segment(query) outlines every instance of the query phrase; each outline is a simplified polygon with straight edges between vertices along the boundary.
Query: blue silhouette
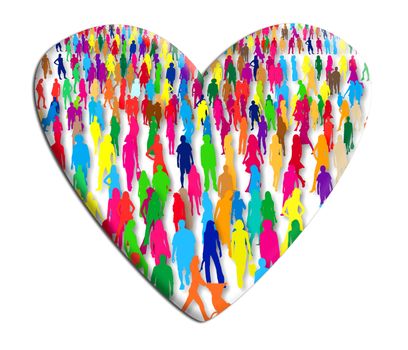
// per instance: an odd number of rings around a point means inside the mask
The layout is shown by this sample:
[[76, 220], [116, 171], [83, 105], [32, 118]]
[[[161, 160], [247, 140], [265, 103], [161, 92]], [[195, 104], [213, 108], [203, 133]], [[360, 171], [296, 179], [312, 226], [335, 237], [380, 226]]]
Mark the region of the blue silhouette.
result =
[[297, 64], [296, 60], [296, 56], [294, 55], [292, 55], [291, 58], [292, 77], [292, 81], [297, 81], [298, 79]]
[[78, 168], [78, 166], [82, 166], [82, 170], [86, 179], [87, 179], [87, 175], [88, 169], [90, 166], [90, 158], [89, 151], [88, 147], [84, 142], [83, 136], [81, 134], [77, 134], [74, 139], [75, 143], [73, 146], [72, 158], [71, 163], [71, 169], [75, 169], [76, 172]]
[[256, 270], [254, 278], [254, 283], [256, 283], [268, 270], [268, 268], [266, 268], [266, 261], [264, 258], [260, 258], [258, 261], [259, 267], [260, 268]]
[[[177, 261], [178, 273], [180, 281], [180, 290], [184, 290], [185, 287], [184, 282], [185, 279], [186, 286], [190, 284], [190, 277], [191, 273], [190, 268], [190, 264], [192, 259], [195, 255], [195, 238], [193, 232], [185, 228], [185, 221], [180, 219], [178, 223], [179, 229], [175, 234], [172, 241], [172, 262]], [[182, 275], [185, 270], [185, 276]]]
[[108, 186], [109, 190], [109, 198], [112, 198], [112, 194], [114, 189], [117, 188], [119, 191], [121, 196], [122, 194], [120, 186], [120, 177], [118, 172], [117, 171], [116, 165], [112, 165], [111, 168], [110, 173], [104, 178], [103, 182]]
[[184, 187], [184, 174], [189, 174], [191, 167], [194, 163], [192, 152], [192, 149], [190, 144], [186, 142], [186, 136], [182, 135], [180, 138], [181, 143], [178, 146], [176, 150], [177, 156], [177, 166], [180, 170], [180, 175], [181, 187]]
[[235, 191], [234, 194], [232, 202], [231, 221], [232, 225], [235, 221], [240, 220], [243, 222], [245, 222], [243, 218], [243, 211], [246, 210], [246, 206], [242, 198], [240, 198], [240, 191]]
[[60, 80], [62, 79], [61, 76], [61, 72], [63, 75], [65, 80], [66, 78], [66, 70], [64, 66], [63, 59], [61, 54], [59, 54], [57, 58], [54, 62], [54, 64], [58, 66], [58, 75]]
[[210, 220], [207, 223], [205, 232], [204, 233], [204, 241], [203, 254], [201, 266], [201, 271], [204, 264], [205, 266], [205, 271], [206, 279], [207, 283], [211, 283], [211, 273], [210, 269], [211, 265], [211, 259], [213, 260], [216, 270], [218, 283], [224, 283], [224, 277], [221, 266], [219, 258], [223, 257], [222, 256], [222, 251], [218, 233], [215, 228], [214, 221]]

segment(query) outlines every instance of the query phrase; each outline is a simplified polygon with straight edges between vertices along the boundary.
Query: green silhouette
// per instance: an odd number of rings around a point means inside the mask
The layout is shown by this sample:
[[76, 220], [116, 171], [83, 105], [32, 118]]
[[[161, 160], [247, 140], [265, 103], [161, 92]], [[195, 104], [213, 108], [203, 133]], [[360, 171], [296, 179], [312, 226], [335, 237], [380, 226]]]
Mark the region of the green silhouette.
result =
[[168, 175], [163, 171], [163, 169], [162, 165], [158, 165], [156, 173], [153, 175], [152, 182], [153, 187], [158, 195], [163, 205], [164, 206], [166, 202], [168, 193], [170, 190], [170, 179]]
[[[273, 222], [274, 226], [277, 222], [276, 214], [274, 206], [274, 202], [271, 195], [270, 191], [265, 192], [265, 197], [261, 205], [261, 210], [262, 220], [269, 220]], [[261, 226], [261, 230], [262, 232], [262, 228]]]
[[111, 128], [110, 134], [112, 141], [112, 143], [115, 149], [117, 157], [118, 155], [119, 157], [119, 143], [120, 125], [116, 117], [114, 116], [113, 115], [110, 122]]
[[151, 284], [157, 288], [163, 296], [165, 296], [168, 300], [172, 296], [174, 291], [173, 288], [174, 281], [173, 278], [173, 272], [170, 266], [166, 262], [166, 256], [161, 254], [160, 259], [160, 264], [155, 266], [153, 269], [151, 279]]
[[213, 102], [219, 91], [217, 82], [215, 78], [213, 78], [208, 86], [207, 93], [207, 95], [209, 99], [209, 105], [213, 105]]
[[295, 219], [296, 220], [293, 220], [291, 224], [291, 228], [289, 232], [288, 233], [288, 248], [296, 240], [302, 231], [301, 232], [299, 221]]
[[201, 160], [201, 166], [203, 167], [205, 179], [204, 184], [205, 191], [208, 191], [210, 186], [210, 174], [214, 190], [217, 191], [216, 163], [216, 155], [214, 145], [210, 143], [210, 135], [207, 134], [203, 136], [203, 140], [204, 144], [202, 145], [200, 150]]
[[73, 177], [73, 185], [76, 191], [79, 193], [82, 200], [85, 200], [88, 192], [87, 185], [84, 173], [81, 165], [79, 165]]
[[124, 249], [126, 254], [128, 258], [134, 265], [138, 269], [143, 269], [144, 276], [148, 279], [148, 265], [145, 259], [140, 250], [138, 243], [137, 238], [134, 232], [135, 225], [136, 225], [135, 221], [131, 218], [126, 225], [124, 233]]

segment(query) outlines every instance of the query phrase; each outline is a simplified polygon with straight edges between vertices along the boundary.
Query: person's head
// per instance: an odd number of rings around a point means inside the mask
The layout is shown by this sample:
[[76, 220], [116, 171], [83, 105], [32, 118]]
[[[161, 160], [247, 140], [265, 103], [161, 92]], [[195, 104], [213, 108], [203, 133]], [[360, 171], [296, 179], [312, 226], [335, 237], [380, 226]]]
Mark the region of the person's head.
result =
[[179, 220], [178, 225], [180, 230], [184, 229], [185, 227], [185, 220]]
[[234, 194], [234, 199], [238, 200], [240, 197], [240, 192], [239, 191], [235, 191]]
[[184, 135], [183, 134], [180, 138], [180, 142], [183, 143], [187, 142], [186, 141], [186, 136]]
[[299, 188], [295, 188], [292, 192], [292, 198], [293, 198], [300, 201], [301, 194], [301, 190]]
[[167, 261], [166, 255], [162, 254], [160, 256], [160, 265], [166, 265], [166, 261]]
[[264, 269], [266, 266], [266, 260], [263, 258], [259, 258], [258, 263], [258, 264], [260, 267], [260, 268]]
[[251, 105], [255, 105], [255, 101], [253, 99], [251, 102]]
[[207, 134], [203, 136], [203, 140], [204, 144], [209, 144], [210, 142], [210, 135]]
[[229, 166], [225, 165], [223, 167], [224, 172], [227, 173], [228, 173], [228, 167]]
[[149, 198], [153, 195], [154, 191], [155, 190], [151, 187], [148, 187], [146, 190], [147, 195]]
[[206, 224], [206, 227], [205, 232], [208, 232], [215, 231], [215, 224], [213, 220], [208, 220]]
[[326, 168], [323, 164], [320, 168], [321, 173], [325, 173], [326, 172]]
[[122, 199], [126, 200], [130, 200], [129, 193], [126, 191], [124, 191], [122, 197]]
[[160, 135], [158, 134], [156, 134], [154, 138], [154, 142], [156, 143], [160, 143]]
[[206, 203], [210, 202], [211, 204], [211, 201], [209, 197], [209, 195], [207, 191], [204, 191], [202, 194], [202, 198], [203, 204]]
[[109, 134], [108, 134], [104, 136], [104, 142], [107, 143], [111, 143], [112, 139], [111, 135]]
[[265, 220], [262, 222], [262, 226], [265, 231], [271, 231], [273, 227], [273, 222], [270, 220]]
[[120, 192], [118, 188], [114, 188], [112, 192], [112, 199], [118, 201], [120, 198]]
[[216, 83], [216, 79], [214, 78], [212, 79], [211, 80], [212, 83]]
[[163, 224], [162, 220], [158, 219], [160, 220], [157, 220], [154, 224], [154, 229], [158, 230], [159, 231], [163, 231]]
[[270, 191], [266, 191], [265, 194], [265, 199], [269, 201], [273, 200], [272, 199], [272, 197]]
[[297, 232], [301, 231], [300, 229], [300, 225], [299, 221], [295, 219], [295, 220], [292, 221], [291, 226], [291, 230], [293, 231], [297, 231]]
[[238, 231], [243, 230], [244, 226], [243, 222], [241, 221], [243, 220], [238, 219], [240, 220], [237, 220], [234, 224], [234, 229]]
[[257, 147], [258, 141], [255, 135], [253, 134], [251, 134], [248, 139], [248, 144], [252, 146], [256, 145]]
[[193, 270], [198, 270], [199, 263], [199, 259], [197, 255], [195, 255], [192, 259], [190, 265], [190, 270], [195, 271]]
[[158, 165], [157, 167], [157, 171], [160, 172], [162, 172], [163, 168], [163, 166], [162, 165]]
[[136, 223], [132, 218], [131, 221], [130, 219], [126, 225], [126, 229], [128, 229], [132, 231], [133, 231], [134, 227], [135, 229]]
[[76, 135], [74, 139], [76, 144], [82, 144], [83, 142], [83, 136], [81, 134], [77, 134], [79, 135]]

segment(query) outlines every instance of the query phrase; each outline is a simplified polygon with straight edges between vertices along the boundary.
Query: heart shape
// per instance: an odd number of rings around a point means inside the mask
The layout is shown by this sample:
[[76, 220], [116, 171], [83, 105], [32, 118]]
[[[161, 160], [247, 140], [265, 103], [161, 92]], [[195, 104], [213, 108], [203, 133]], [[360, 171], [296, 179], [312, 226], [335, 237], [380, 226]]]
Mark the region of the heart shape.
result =
[[35, 101], [42, 128], [58, 163], [81, 199], [108, 235], [136, 268], [167, 298], [196, 320], [207, 320], [223, 311], [264, 274], [297, 238], [327, 198], [344, 171], [365, 126], [369, 70], [354, 49], [343, 40], [321, 28], [297, 24], [282, 24], [265, 28], [241, 39], [215, 60], [203, 74], [173, 45], [153, 33], [130, 26], [99, 26], [77, 33], [56, 44], [42, 58], [35, 74]]

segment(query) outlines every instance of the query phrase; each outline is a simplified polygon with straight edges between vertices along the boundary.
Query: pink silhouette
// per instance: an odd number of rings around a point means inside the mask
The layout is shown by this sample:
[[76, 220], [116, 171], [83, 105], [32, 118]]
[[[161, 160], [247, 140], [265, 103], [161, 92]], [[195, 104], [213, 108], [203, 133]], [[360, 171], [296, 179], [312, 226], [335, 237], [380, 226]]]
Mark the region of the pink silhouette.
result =
[[215, 121], [215, 125], [217, 130], [220, 130], [220, 127], [221, 121], [224, 117], [224, 110], [222, 102], [218, 95], [217, 95], [214, 100], [213, 107], [213, 116]]
[[255, 165], [258, 169], [260, 172], [260, 165], [263, 164], [264, 160], [258, 144], [258, 141], [255, 135], [251, 134], [248, 139], [248, 143], [246, 151], [243, 162], [242, 162], [246, 167], [245, 172], [250, 173], [250, 169], [252, 165]]
[[175, 141], [175, 126], [177, 115], [175, 106], [171, 103], [169, 103], [165, 108], [164, 115], [167, 123], [166, 134], [167, 139], [168, 137], [169, 145], [169, 153], [172, 155], [176, 154], [175, 153], [174, 149]]
[[109, 236], [111, 239], [114, 232], [116, 234], [120, 219], [120, 215], [118, 209], [120, 201], [120, 192], [118, 188], [114, 188], [112, 192], [112, 198], [109, 199], [108, 202], [107, 216], [105, 221], [103, 227], [105, 231]]
[[284, 174], [282, 188], [283, 198], [283, 202], [282, 207], [283, 207], [287, 199], [291, 196], [294, 189], [295, 188], [299, 188], [299, 181], [300, 181], [304, 180], [299, 177], [299, 176], [294, 165], [289, 165], [288, 169]]
[[201, 205], [202, 188], [201, 183], [200, 176], [194, 163], [191, 167], [190, 172], [188, 175], [188, 194], [191, 204], [191, 215], [194, 215], [194, 206], [196, 207], [197, 215], [200, 215], [200, 211], [199, 209]]
[[123, 237], [123, 231], [125, 226], [129, 220], [133, 219], [133, 214], [135, 210], [135, 207], [131, 200], [128, 192], [124, 191], [121, 199], [117, 208], [117, 211], [119, 215], [119, 223], [117, 228], [115, 240], [115, 244], [117, 244], [120, 249], [122, 249]]
[[136, 162], [136, 146], [132, 137], [132, 135], [128, 134], [125, 138], [123, 147], [122, 156], [123, 167], [124, 167], [126, 172], [127, 178], [127, 187], [128, 191], [132, 191], [132, 183], [134, 175], [135, 168]]
[[273, 229], [273, 222], [270, 220], [263, 220], [262, 225], [263, 229], [260, 235], [259, 246], [260, 244], [260, 255], [266, 262], [266, 267], [269, 268], [279, 259], [280, 255], [280, 251], [278, 238], [277, 234]]
[[154, 224], [150, 236], [150, 245], [151, 255], [155, 260], [155, 264], [159, 266], [160, 260], [160, 256], [164, 254], [167, 258], [171, 258], [171, 254], [168, 242], [167, 234], [164, 229], [163, 224], [161, 220], [157, 220]]

